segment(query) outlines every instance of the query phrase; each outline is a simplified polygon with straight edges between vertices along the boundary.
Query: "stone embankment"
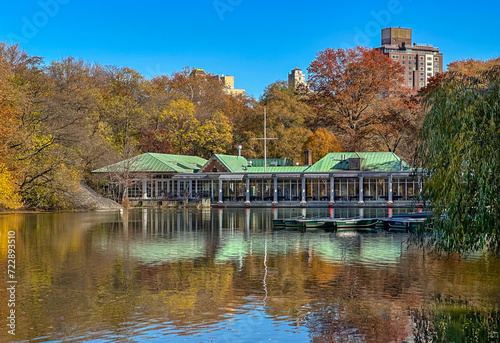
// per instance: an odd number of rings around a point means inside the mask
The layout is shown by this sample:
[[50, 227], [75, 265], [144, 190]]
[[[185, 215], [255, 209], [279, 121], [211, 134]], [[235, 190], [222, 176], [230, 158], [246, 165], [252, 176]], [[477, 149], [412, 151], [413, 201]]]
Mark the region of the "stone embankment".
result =
[[72, 207], [77, 210], [94, 210], [98, 211], [117, 210], [122, 209], [122, 206], [116, 202], [110, 199], [105, 198], [101, 196], [85, 183], [81, 182], [79, 187], [72, 196], [72, 203], [73, 201]]

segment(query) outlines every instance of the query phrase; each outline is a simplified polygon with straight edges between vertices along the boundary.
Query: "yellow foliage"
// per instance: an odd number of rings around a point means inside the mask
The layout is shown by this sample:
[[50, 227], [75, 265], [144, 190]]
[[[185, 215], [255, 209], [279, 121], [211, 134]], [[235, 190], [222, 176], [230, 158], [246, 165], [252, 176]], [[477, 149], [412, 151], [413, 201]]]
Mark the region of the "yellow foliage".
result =
[[18, 189], [15, 183], [14, 179], [12, 175], [3, 163], [0, 163], [0, 206], [11, 209], [17, 209], [22, 206], [21, 202], [21, 198], [18, 193]]
[[312, 150], [313, 163], [317, 162], [320, 159], [326, 155], [331, 152], [341, 152], [342, 149], [337, 139], [334, 134], [329, 131], [325, 128], [319, 128], [307, 139], [304, 145], [303, 150], [307, 148]]
[[183, 119], [188, 118], [194, 117], [195, 109], [194, 104], [188, 101], [183, 99], [175, 100], [170, 102], [168, 106], [163, 111], [163, 113], [160, 118], [163, 120], [167, 120], [178, 121]]
[[199, 121], [194, 117], [195, 107], [193, 103], [183, 99], [170, 101], [169, 105], [164, 109], [160, 119], [164, 121], [165, 133], [167, 139], [172, 148], [172, 153], [184, 154], [188, 153], [191, 148], [193, 142], [199, 139], [197, 129], [199, 125]]
[[219, 111], [216, 111], [211, 119], [207, 120], [199, 129], [200, 143], [201, 147], [209, 152], [209, 155], [216, 154], [223, 154], [227, 152], [231, 149], [232, 139], [233, 139], [231, 126], [227, 117]]

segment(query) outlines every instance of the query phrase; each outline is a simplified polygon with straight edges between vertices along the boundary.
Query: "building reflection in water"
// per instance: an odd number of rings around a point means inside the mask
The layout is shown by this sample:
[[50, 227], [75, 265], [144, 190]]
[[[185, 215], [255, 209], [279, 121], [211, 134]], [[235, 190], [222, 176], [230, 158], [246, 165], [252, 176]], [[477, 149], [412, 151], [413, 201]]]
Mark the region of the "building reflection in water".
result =
[[[406, 244], [407, 235], [380, 233], [360, 234], [355, 232], [333, 233], [324, 232], [272, 231], [273, 218], [306, 216], [319, 217], [388, 216], [379, 209], [325, 209], [219, 209], [211, 210], [130, 210], [123, 213], [18, 215], [0, 217], [0, 232], [16, 227], [21, 238], [16, 248], [20, 269], [18, 286], [20, 340], [48, 337], [53, 341], [74, 338], [124, 340], [141, 334], [167, 338], [177, 336], [196, 341], [214, 340], [247, 341], [287, 337], [291, 340], [340, 341], [418, 341], [417, 337], [429, 337], [436, 341], [494, 340], [493, 336], [499, 332], [500, 262], [491, 256], [471, 255], [466, 259], [434, 257]], [[8, 297], [7, 290], [0, 290], [2, 298]], [[6, 251], [0, 249], [2, 260], [6, 259]]]

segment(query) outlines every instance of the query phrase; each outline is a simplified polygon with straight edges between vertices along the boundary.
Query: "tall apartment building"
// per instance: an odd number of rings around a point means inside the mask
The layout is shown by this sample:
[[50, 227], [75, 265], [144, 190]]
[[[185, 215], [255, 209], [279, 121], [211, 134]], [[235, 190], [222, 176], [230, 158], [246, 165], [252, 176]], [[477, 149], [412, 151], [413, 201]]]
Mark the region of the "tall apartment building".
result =
[[234, 86], [234, 76], [228, 76], [220, 75], [219, 80], [223, 83], [224, 87], [224, 91], [228, 94], [233, 95], [245, 95], [245, 90], [243, 89], [235, 89]]
[[226, 94], [237, 96], [235, 95], [245, 95], [245, 90], [243, 89], [235, 89], [234, 86], [234, 76], [228, 76], [220, 75], [222, 76], [217, 75], [207, 74], [203, 69], [197, 68], [199, 69], [195, 69], [191, 72], [190, 76], [195, 77], [204, 77], [208, 76], [216, 79], [223, 84], [223, 89]]
[[300, 84], [307, 86], [307, 82], [305, 80], [305, 75], [302, 71], [302, 70], [297, 67], [295, 69], [291, 70], [291, 71], [288, 75], [288, 86], [290, 89], [294, 89]]
[[381, 30], [381, 46], [376, 48], [395, 61], [399, 62], [402, 66], [404, 70], [404, 79], [405, 85], [416, 90], [426, 86], [428, 82], [428, 78], [438, 73], [443, 71], [443, 56], [438, 47], [434, 47], [429, 44], [422, 44], [412, 43], [412, 30], [408, 28], [398, 28], [390, 27]]

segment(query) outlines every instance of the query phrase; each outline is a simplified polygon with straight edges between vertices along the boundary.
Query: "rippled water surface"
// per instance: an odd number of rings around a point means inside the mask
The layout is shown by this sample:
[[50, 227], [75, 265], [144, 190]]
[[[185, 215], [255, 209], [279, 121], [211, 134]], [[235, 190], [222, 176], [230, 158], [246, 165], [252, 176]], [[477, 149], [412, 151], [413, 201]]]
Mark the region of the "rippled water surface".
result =
[[[408, 247], [406, 234], [308, 231], [272, 231], [272, 219], [277, 217], [310, 216], [386, 216], [378, 210], [337, 210], [245, 209], [239, 210], [133, 210], [122, 213], [73, 213], [0, 215], [1, 303], [0, 341], [16, 341], [175, 342], [441, 342], [499, 342], [500, 261], [493, 257], [475, 253], [463, 259], [430, 255], [415, 247]], [[7, 240], [9, 231], [16, 231], [16, 336], [9, 335], [6, 318], [8, 314]]]

